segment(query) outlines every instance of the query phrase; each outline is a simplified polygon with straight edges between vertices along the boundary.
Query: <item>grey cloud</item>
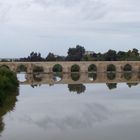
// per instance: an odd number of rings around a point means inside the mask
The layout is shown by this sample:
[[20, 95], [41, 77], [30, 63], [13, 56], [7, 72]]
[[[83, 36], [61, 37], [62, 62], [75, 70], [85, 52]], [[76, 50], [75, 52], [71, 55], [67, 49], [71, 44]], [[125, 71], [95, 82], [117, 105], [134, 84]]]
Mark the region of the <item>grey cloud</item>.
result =
[[0, 3], [0, 22], [6, 22], [8, 19], [8, 14], [11, 8], [12, 8], [11, 5], [7, 4], [4, 4]]
[[[113, 34], [128, 35], [135, 35], [140, 34], [140, 22], [125, 22], [111, 23], [107, 22], [107, 23], [102, 22], [104, 23], [97, 23], [91, 24], [93, 25], [86, 23], [90, 26], [86, 26], [85, 24], [74, 27], [73, 30], [84, 32], [90, 33], [94, 33], [109, 34]], [[72, 31], [72, 28], [71, 29]]]
[[85, 11], [84, 14], [84, 18], [87, 19], [99, 19], [105, 16], [109, 11], [109, 4], [104, 1], [101, 0], [97, 1], [92, 1], [88, 0], [90, 1], [85, 2], [83, 6], [82, 5], [82, 10], [80, 11]]
[[108, 7], [109, 9], [109, 3], [106, 2], [102, 0], [33, 0], [32, 3], [34, 4], [38, 4], [44, 8], [54, 7], [58, 7], [64, 9], [63, 13], [64, 12], [66, 11], [64, 10], [68, 10], [72, 13], [74, 13], [70, 15], [74, 15], [78, 18], [77, 19], [81, 18], [79, 19], [93, 19], [91, 20], [95, 19], [99, 19], [105, 16], [109, 10]]
[[[103, 105], [102, 105], [98, 103], [88, 104], [88, 103], [84, 105], [83, 108], [78, 110], [78, 113], [74, 114], [65, 115], [67, 114], [61, 112], [61, 113], [60, 117], [62, 114], [63, 116], [59, 118], [59, 117], [50, 115], [44, 116], [45, 117], [41, 119], [37, 121], [36, 121], [29, 117], [24, 117], [24, 120], [21, 120], [27, 122], [28, 124], [32, 123], [36, 125], [41, 128], [48, 130], [52, 128], [53, 129], [58, 129], [62, 130], [73, 129], [90, 128], [92, 128], [96, 123], [100, 123], [104, 121], [106, 121], [110, 119], [112, 115], [112, 110], [111, 110]], [[59, 116], [59, 114], [57, 115]], [[28, 119], [25, 119], [26, 118]]]
[[50, 2], [47, 0], [32, 0], [32, 2], [30, 3], [34, 4], [38, 4], [43, 7], [44, 7], [44, 8], [49, 6]]
[[32, 3], [32, 1], [30, 0], [31, 1], [27, 0], [29, 1], [25, 1], [21, 3], [17, 3], [16, 7], [17, 5], [17, 8], [27, 9], [31, 7]]
[[[0, 22], [2, 22], [1, 27], [4, 31], [0, 34], [6, 34], [1, 36], [2, 40], [0, 46], [11, 47], [11, 50], [18, 48], [25, 45], [29, 47], [38, 49], [35, 41], [39, 43], [43, 46], [50, 45], [50, 44], [54, 47], [56, 47], [56, 51], [60, 53], [57, 44], [61, 44], [58, 46], [64, 46], [64, 44], [71, 44], [79, 42], [87, 45], [87, 47], [93, 46], [94, 42], [89, 42], [89, 38], [97, 38], [96, 40], [97, 48], [101, 48], [100, 42], [100, 38], [107, 38], [106, 34], [107, 34], [110, 42], [110, 38], [115, 34], [118, 40], [122, 40], [122, 36], [126, 35], [127, 40], [120, 42], [120, 47], [122, 42], [129, 47], [135, 43], [139, 46], [139, 42], [138, 37], [132, 39], [131, 37], [138, 36], [140, 35], [140, 0], [0, 0]], [[107, 45], [106, 47], [115, 46], [118, 48], [115, 41], [112, 40], [112, 44]], [[66, 41], [65, 39], [61, 40], [57, 38], [65, 38], [73, 38]], [[23, 42], [18, 40], [22, 40], [25, 38], [24, 44]], [[31, 40], [25, 39], [30, 36]], [[10, 34], [15, 34], [15, 39], [14, 37]], [[24, 46], [19, 49], [24, 50]], [[55, 41], [51, 41], [53, 37]], [[104, 40], [104, 44], [108, 42]], [[6, 22], [9, 24], [2, 24]], [[1, 53], [2, 57], [3, 55], [2, 51]], [[56, 41], [58, 43], [53, 43]], [[38, 40], [35, 38], [39, 38]], [[41, 42], [43, 39], [43, 43]]]
[[40, 4], [40, 5], [44, 7], [44, 6], [48, 7], [49, 6], [66, 6], [70, 7], [76, 5], [77, 5], [83, 0], [33, 0], [32, 3]]

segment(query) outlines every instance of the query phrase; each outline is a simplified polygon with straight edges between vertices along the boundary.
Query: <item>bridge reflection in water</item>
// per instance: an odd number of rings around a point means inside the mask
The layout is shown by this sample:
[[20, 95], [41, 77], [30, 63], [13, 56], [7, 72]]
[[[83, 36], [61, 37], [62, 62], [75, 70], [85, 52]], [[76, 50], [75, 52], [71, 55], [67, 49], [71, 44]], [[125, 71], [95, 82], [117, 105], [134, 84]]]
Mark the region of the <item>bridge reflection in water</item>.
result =
[[138, 85], [140, 81], [140, 73], [136, 72], [127, 72], [121, 73], [110, 72], [106, 73], [68, 73], [66, 74], [62, 73], [58, 73], [46, 74], [40, 73], [26, 74], [25, 77], [26, 77], [24, 82], [20, 82], [21, 85], [30, 85], [33, 87], [44, 84], [49, 84], [50, 86], [56, 84], [68, 84], [68, 88], [71, 92], [72, 91], [79, 93], [83, 92], [87, 89], [86, 88], [84, 84], [104, 83], [108, 86], [109, 89], [113, 89], [117, 87], [117, 83], [128, 83], [126, 84], [130, 87], [134, 85]]

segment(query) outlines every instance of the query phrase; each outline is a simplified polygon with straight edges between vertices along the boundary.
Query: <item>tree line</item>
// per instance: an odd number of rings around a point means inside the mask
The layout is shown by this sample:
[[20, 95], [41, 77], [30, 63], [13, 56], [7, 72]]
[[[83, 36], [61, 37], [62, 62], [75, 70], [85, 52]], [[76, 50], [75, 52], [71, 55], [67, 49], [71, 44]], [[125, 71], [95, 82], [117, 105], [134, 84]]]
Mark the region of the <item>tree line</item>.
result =
[[124, 51], [118, 51], [110, 49], [106, 52], [104, 53], [98, 52], [98, 53], [91, 51], [86, 51], [84, 47], [79, 45], [75, 46], [77, 47], [69, 48], [66, 56], [56, 55], [54, 53], [50, 52], [46, 57], [42, 57], [41, 54], [42, 53], [33, 52], [32, 51], [28, 57], [27, 57], [16, 59], [14, 60], [17, 61], [34, 61], [32, 62], [39, 61], [139, 61], [140, 59], [140, 54], [138, 49], [134, 48], [132, 50]]

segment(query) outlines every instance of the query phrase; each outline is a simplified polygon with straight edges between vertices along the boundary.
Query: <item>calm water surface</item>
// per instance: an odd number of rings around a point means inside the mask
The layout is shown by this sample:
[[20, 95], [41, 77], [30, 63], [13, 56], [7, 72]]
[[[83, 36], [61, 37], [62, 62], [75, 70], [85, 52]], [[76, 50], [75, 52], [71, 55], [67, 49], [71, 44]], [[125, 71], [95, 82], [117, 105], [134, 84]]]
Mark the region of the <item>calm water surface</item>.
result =
[[128, 84], [124, 83], [112, 84], [111, 85], [103, 83], [93, 83], [87, 84], [81, 83], [79, 84], [58, 84], [52, 85], [50, 84], [36, 85], [21, 84], [19, 89], [19, 93], [13, 107], [10, 109], [5, 108], [5, 114], [1, 115], [0, 122], [0, 140], [73, 140], [138, 140], [140, 136], [140, 84]]

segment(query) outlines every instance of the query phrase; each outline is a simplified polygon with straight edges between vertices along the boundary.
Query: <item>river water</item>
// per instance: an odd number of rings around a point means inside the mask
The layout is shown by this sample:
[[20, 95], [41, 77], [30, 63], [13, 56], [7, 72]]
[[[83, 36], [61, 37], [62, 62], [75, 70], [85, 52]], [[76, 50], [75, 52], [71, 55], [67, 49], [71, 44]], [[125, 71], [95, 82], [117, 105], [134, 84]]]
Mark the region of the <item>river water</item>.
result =
[[68, 81], [65, 84], [59, 79], [61, 77], [56, 77], [55, 80], [61, 81], [55, 84], [51, 81], [45, 84], [46, 83], [41, 84], [41, 80], [38, 78], [38, 84], [28, 82], [24, 82], [24, 74], [19, 74], [18, 76], [21, 82], [19, 89], [19, 93], [15, 100], [9, 102], [9, 107], [5, 106], [0, 108], [0, 140], [73, 140], [138, 140], [140, 136], [140, 85], [137, 78], [132, 84], [130, 79], [128, 82], [120, 82], [107, 84], [101, 81], [101, 82], [84, 83], [82, 82], [77, 83]]

